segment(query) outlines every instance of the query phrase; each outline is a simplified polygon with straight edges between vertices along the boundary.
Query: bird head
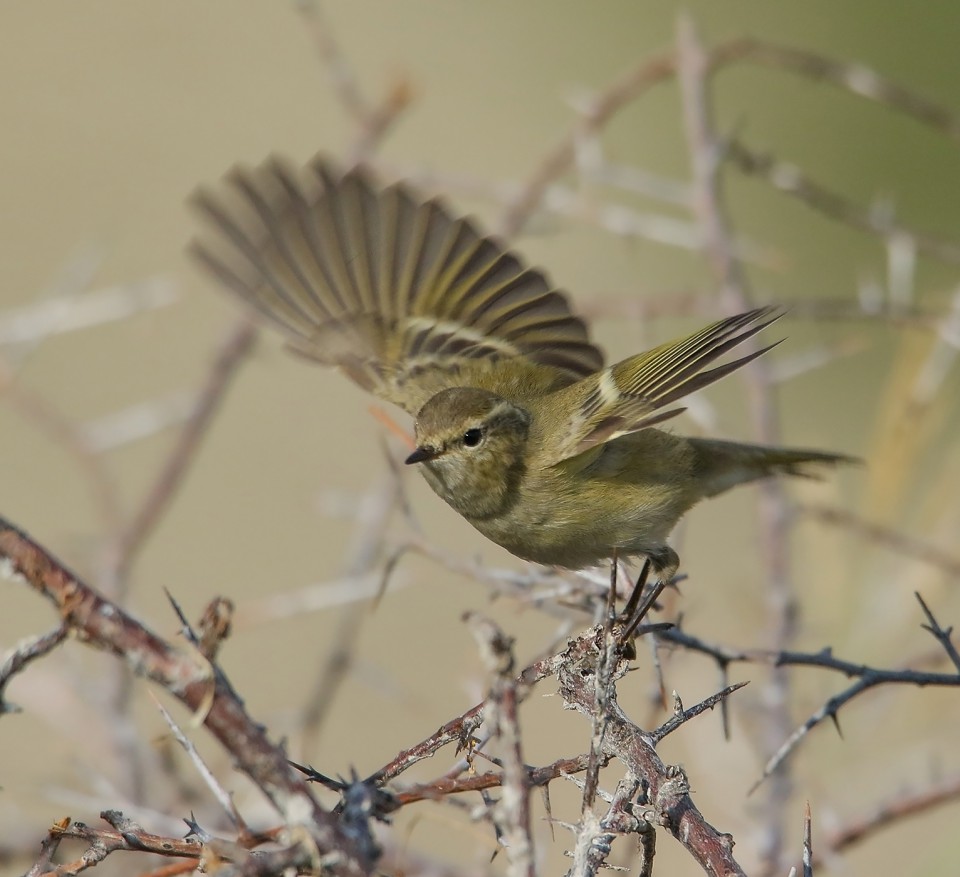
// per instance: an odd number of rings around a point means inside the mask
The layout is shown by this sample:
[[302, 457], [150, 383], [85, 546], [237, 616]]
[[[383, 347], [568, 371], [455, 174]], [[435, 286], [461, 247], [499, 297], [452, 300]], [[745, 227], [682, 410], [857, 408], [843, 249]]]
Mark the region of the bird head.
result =
[[428, 400], [418, 413], [415, 426], [416, 450], [407, 457], [406, 464], [423, 464], [424, 475], [441, 497], [468, 519], [481, 519], [501, 512], [516, 499], [523, 470], [531, 417], [529, 412], [494, 393], [477, 388], [455, 387], [441, 391]]

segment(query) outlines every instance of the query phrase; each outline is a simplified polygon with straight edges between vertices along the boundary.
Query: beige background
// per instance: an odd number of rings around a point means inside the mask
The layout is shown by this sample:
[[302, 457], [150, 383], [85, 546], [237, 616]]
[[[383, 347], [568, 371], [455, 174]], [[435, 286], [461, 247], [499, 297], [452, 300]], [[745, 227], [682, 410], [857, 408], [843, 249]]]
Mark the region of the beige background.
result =
[[[276, 150], [302, 161], [319, 149], [341, 153], [353, 136], [302, 21], [291, 4], [260, 2], [16, 2], [0, 4], [0, 315], [60, 295], [160, 277], [179, 294], [173, 305], [106, 326], [51, 338], [33, 349], [0, 348], [21, 386], [79, 425], [196, 387], [235, 312], [186, 264], [182, 251], [194, 228], [183, 202], [195, 185]], [[170, 588], [193, 618], [216, 593], [237, 599], [243, 616], [222, 660], [253, 713], [279, 733], [289, 733], [345, 618], [337, 609], [257, 624], [252, 600], [341, 575], [356, 528], [350, 511], [386, 477], [379, 425], [367, 414], [367, 400], [339, 376], [287, 359], [274, 338], [265, 338], [235, 384], [179, 496], [135, 566], [130, 607], [160, 633], [176, 634], [162, 588]], [[415, 98], [381, 151], [390, 167], [509, 182], [526, 178], [572, 122], [571, 105], [674, 39], [674, 3], [385, 2], [329, 3], [334, 31], [371, 101], [403, 77]], [[860, 351], [788, 383], [781, 397], [786, 440], [867, 456], [869, 468], [794, 490], [802, 499], [839, 504], [956, 552], [957, 369], [950, 370], [912, 453], [902, 452], [904, 396], [930, 349], [930, 334], [878, 328], [868, 322], [817, 323], [788, 321], [782, 362], [826, 343], [850, 342]], [[378, 611], [362, 615], [352, 672], [314, 748], [290, 748], [328, 773], [369, 772], [474, 702], [484, 687], [474, 648], [459, 619], [466, 609], [492, 611], [516, 637], [521, 659], [546, 645], [554, 622], [508, 599], [490, 605], [488, 588], [412, 557]], [[957, 151], [947, 139], [882, 107], [767, 69], [743, 66], [719, 77], [720, 123], [863, 204], [880, 194], [913, 226], [948, 237], [960, 227]], [[98, 685], [110, 663], [73, 643], [16, 680], [8, 695], [25, 713], [0, 720], [0, 849], [38, 843], [46, 824], [64, 814], [93, 823], [103, 806], [125, 806], [106, 735], [95, 719]], [[960, 619], [955, 578], [807, 521], [796, 529], [796, 573], [804, 599], [799, 648], [830, 645], [849, 659], [893, 666], [928, 650], [911, 592], [920, 588], [945, 623]], [[873, 802], [960, 768], [951, 727], [960, 717], [954, 693], [889, 689], [854, 703], [842, 716], [846, 740], [820, 728], [796, 757], [795, 836], [804, 798], [812, 802], [819, 831], [869, 811]], [[870, 65], [958, 112], [960, 14], [953, 3], [823, 3], [687, 3], [709, 41], [749, 33]], [[736, 180], [731, 193], [737, 227], [776, 256], [777, 266], [750, 272], [758, 299], [856, 299], [858, 284], [886, 282], [886, 254], [875, 240], [832, 223], [750, 181]], [[105, 535], [86, 473], [64, 449], [0, 396], [0, 510], [96, 582]], [[763, 646], [765, 613], [754, 529], [755, 494], [748, 490], [694, 511], [678, 542], [687, 573], [682, 602], [688, 629], [721, 642]], [[703, 260], [682, 250], [617, 238], [584, 223], [540, 217], [516, 245], [589, 306], [709, 287]], [[729, 744], [711, 715], [665, 743], [663, 757], [685, 763], [707, 819], [736, 835], [741, 862], [757, 861], [759, 799], [744, 798], [762, 763], [753, 745], [761, 684], [743, 692]], [[679, 179], [688, 174], [676, 86], [659, 87], [616, 119], [603, 140], [610, 158]], [[850, 854], [851, 872], [947, 874], [959, 852], [954, 807]], [[403, 822], [410, 843], [462, 863], [487, 863], [491, 833], [446, 810], [424, 806]], [[456, 557], [515, 570], [523, 567], [454, 518], [416, 478], [407, 481], [425, 533]], [[104, 460], [128, 512], [135, 508], [174, 439], [169, 430], [107, 453]], [[526, 712], [532, 763], [584, 750], [587, 724], [538, 697]], [[694, 319], [637, 323], [601, 317], [594, 335], [615, 358], [695, 325]], [[0, 605], [0, 646], [51, 626], [51, 612], [36, 598], [5, 582]], [[922, 259], [913, 287], [920, 306], [942, 313], [957, 281], [955, 268]], [[690, 703], [716, 689], [717, 677], [707, 661], [691, 657], [673, 663], [667, 682]], [[709, 393], [719, 434], [748, 438], [741, 388], [735, 380]], [[841, 686], [841, 679], [811, 672], [798, 674], [797, 722]], [[621, 697], [646, 716], [651, 675], [644, 661]], [[660, 847], [681, 875], [697, 871], [666, 837]], [[159, 737], [163, 722], [143, 699], [142, 736]], [[496, 204], [454, 196], [456, 203], [494, 221]], [[208, 751], [229, 788], [243, 789], [214, 750]], [[450, 753], [427, 765], [424, 778], [447, 769]], [[737, 678], [762, 679], [762, 671], [739, 667]], [[395, 520], [390, 539], [403, 539], [406, 525]], [[544, 823], [536, 823], [542, 846], [551, 847]], [[163, 795], [148, 806], [169, 814]]]

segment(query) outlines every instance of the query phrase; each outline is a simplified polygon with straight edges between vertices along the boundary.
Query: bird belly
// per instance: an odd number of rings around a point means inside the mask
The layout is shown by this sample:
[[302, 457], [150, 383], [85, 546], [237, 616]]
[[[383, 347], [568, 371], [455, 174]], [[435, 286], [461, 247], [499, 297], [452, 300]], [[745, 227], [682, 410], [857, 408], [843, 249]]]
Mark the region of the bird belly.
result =
[[469, 521], [484, 535], [518, 557], [538, 563], [576, 569], [595, 565], [611, 557], [615, 551], [623, 557], [648, 553], [662, 546], [671, 529], [686, 509], [673, 491], [646, 488], [642, 493], [622, 487], [613, 494], [588, 483], [577, 485], [580, 489], [571, 493], [551, 489], [535, 493], [527, 490], [523, 499], [503, 517]]

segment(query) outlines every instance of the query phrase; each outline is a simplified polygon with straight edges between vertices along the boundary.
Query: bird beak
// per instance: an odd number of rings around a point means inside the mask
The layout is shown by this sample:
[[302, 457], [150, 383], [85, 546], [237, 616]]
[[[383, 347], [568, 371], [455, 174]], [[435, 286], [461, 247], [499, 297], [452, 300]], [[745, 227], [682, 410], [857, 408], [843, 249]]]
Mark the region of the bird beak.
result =
[[436, 450], [427, 446], [422, 446], [417, 448], [404, 460], [405, 464], [414, 464], [423, 462], [432, 459], [437, 456]]

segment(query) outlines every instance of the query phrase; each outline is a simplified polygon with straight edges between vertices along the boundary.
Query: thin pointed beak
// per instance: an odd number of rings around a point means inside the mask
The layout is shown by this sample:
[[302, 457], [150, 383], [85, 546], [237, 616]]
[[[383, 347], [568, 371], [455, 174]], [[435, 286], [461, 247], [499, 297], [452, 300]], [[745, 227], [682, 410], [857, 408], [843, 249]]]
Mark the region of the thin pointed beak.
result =
[[415, 449], [405, 460], [405, 464], [417, 464], [432, 459], [437, 456], [437, 452], [432, 448], [428, 446], [422, 446]]

